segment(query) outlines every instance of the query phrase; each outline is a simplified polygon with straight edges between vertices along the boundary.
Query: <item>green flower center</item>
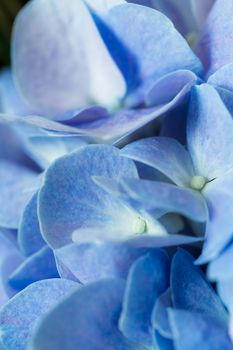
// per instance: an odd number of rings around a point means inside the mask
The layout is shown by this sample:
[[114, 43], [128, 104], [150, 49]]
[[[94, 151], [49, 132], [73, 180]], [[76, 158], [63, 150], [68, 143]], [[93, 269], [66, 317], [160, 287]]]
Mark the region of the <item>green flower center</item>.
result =
[[147, 225], [146, 221], [139, 216], [138, 216], [136, 220], [134, 221], [133, 228], [133, 232], [135, 235], [139, 235], [145, 233], [147, 230]]
[[196, 175], [191, 178], [190, 185], [191, 188], [196, 190], [201, 191], [204, 187], [206, 183], [206, 179], [202, 176]]

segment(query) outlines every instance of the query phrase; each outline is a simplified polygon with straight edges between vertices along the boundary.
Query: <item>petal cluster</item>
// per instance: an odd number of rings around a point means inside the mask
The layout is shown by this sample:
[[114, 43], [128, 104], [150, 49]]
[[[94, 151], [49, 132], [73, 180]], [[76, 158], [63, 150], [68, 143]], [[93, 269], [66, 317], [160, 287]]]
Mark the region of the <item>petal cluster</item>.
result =
[[232, 51], [233, 23], [233, 0], [162, 0], [147, 1], [101, 0], [31, 0], [18, 12], [12, 33], [11, 66], [0, 71], [0, 349], [11, 350], [214, 350], [233, 350], [233, 219], [233, 60]]

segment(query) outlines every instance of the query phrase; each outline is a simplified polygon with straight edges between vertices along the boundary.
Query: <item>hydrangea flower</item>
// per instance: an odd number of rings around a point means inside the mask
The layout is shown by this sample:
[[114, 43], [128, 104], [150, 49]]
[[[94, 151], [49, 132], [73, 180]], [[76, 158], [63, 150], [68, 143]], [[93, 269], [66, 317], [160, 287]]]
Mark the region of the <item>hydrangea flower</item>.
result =
[[[8, 349], [23, 350], [28, 346], [32, 349], [75, 349], [79, 346], [83, 349], [94, 350], [106, 348], [113, 349], [141, 350], [154, 348], [163, 349], [181, 349], [192, 350], [197, 348], [210, 349], [231, 349], [232, 345], [227, 333], [227, 322], [228, 316], [219, 298], [206, 280], [201, 270], [193, 265], [194, 259], [187, 252], [180, 250], [173, 256], [171, 264], [166, 252], [156, 249], [152, 252], [148, 252], [137, 259], [132, 263], [125, 279], [101, 279], [83, 286], [76, 282], [65, 280], [51, 280], [38, 282], [25, 289], [0, 310], [1, 341]], [[27, 302], [29, 312], [25, 313], [25, 301]]]
[[[201, 63], [166, 17], [157, 11], [148, 7], [118, 1], [114, 2], [90, 1], [86, 4], [82, 1], [56, 4], [58, 11], [53, 11], [52, 0], [45, 2], [34, 0], [23, 10], [16, 21], [13, 38], [13, 51], [12, 55], [14, 80], [19, 90], [18, 93], [11, 77], [2, 86], [6, 114], [2, 115], [2, 121], [28, 124], [57, 132], [91, 136], [96, 140], [107, 142], [121, 139], [182, 102], [192, 86], [204, 79], [219, 91], [224, 102], [232, 113], [231, 99], [232, 95], [231, 76], [231, 43], [232, 23], [231, 18], [232, 4], [231, 0], [216, 1], [204, 25], [198, 44], [198, 54], [201, 58], [205, 69], [204, 78]], [[67, 45], [67, 41], [61, 41], [60, 38], [65, 28], [70, 38], [71, 51]], [[98, 55], [93, 56], [92, 53], [98, 43]], [[55, 53], [58, 58], [51, 65], [51, 58]], [[45, 20], [45, 13], [51, 17], [49, 24]], [[63, 27], [59, 20], [58, 13], [62, 13]], [[16, 115], [30, 115], [30, 118], [20, 118]], [[81, 44], [76, 46], [76, 34]], [[127, 23], [128, 30], [126, 34], [124, 29]], [[82, 66], [89, 62], [88, 69]], [[223, 20], [225, 24], [223, 31], [221, 24]], [[85, 27], [85, 33], [78, 28]], [[92, 103], [101, 105], [95, 108]], [[85, 56], [80, 60], [80, 53]], [[107, 82], [110, 78], [112, 86]], [[79, 83], [86, 80], [86, 84]], [[32, 25], [32, 30], [27, 30]], [[72, 17], [72, 25], [69, 25]], [[163, 29], [164, 35], [160, 35]], [[79, 94], [75, 93], [78, 88]], [[114, 109], [119, 111], [110, 112]], [[129, 20], [135, 18], [134, 22]], [[226, 27], [227, 36], [224, 31]]]
[[[108, 193], [95, 183], [94, 178], [103, 177], [120, 183], [124, 178], [139, 179], [136, 166], [133, 161], [121, 156], [121, 152], [113, 146], [101, 145], [89, 145], [81, 148], [77, 151], [56, 160], [47, 170], [44, 182], [39, 192], [38, 210], [40, 225], [44, 239], [52, 248], [56, 249], [73, 242], [78, 243], [89, 242], [95, 240], [119, 241], [138, 237], [141, 242], [148, 238], [152, 242], [159, 242], [161, 236], [166, 236], [167, 232], [160, 219], [169, 210], [161, 204], [154, 208], [153, 212], [146, 211], [143, 206], [126, 198], [117, 198], [114, 194]], [[188, 206], [192, 200], [191, 193], [187, 190], [183, 197]], [[206, 207], [199, 202], [193, 215], [198, 217], [199, 213]], [[173, 237], [167, 237], [172, 245]], [[174, 236], [175, 243], [179, 238]], [[180, 241], [185, 238], [180, 236]], [[188, 241], [193, 238], [187, 237]]]
[[[118, 139], [136, 130], [163, 113], [182, 100], [191, 85], [195, 83], [202, 74], [202, 66], [199, 60], [191, 50], [186, 42], [164, 15], [153, 9], [120, 1], [111, 2], [97, 1], [61, 1], [55, 4], [52, 0], [41, 1], [33, 0], [22, 10], [15, 22], [12, 47], [12, 71], [14, 82], [9, 74], [7, 82], [3, 82], [4, 111], [9, 114], [4, 120], [33, 124], [46, 129], [63, 132], [90, 135], [98, 139], [109, 141]], [[18, 115], [31, 117], [29, 118], [14, 118], [13, 114]], [[165, 96], [157, 96], [160, 90], [165, 91]], [[65, 35], [70, 40], [59, 40]], [[168, 94], [167, 86], [173, 87]], [[46, 16], [50, 16], [50, 22], [46, 21]], [[124, 31], [127, 24], [128, 31]], [[93, 107], [98, 104], [102, 107]], [[167, 45], [170, 49], [168, 55]]]
[[[187, 210], [191, 211], [188, 216], [192, 217], [193, 207], [188, 208], [185, 202], [181, 200], [182, 196], [176, 196], [175, 185], [182, 191], [186, 192], [189, 187], [195, 197], [195, 201], [206, 201], [206, 207], [203, 206], [203, 215], [199, 221], [204, 218], [207, 222], [206, 227], [206, 240], [202, 256], [199, 261], [205, 262], [216, 257], [232, 238], [233, 227], [231, 223], [232, 203], [231, 185], [232, 177], [233, 154], [230, 150], [233, 139], [233, 120], [214, 88], [206, 84], [196, 87], [194, 86], [190, 104], [190, 111], [188, 116], [187, 135], [187, 149], [173, 139], [157, 137], [140, 140], [126, 146], [122, 152], [125, 156], [154, 167], [167, 176], [174, 185], [145, 181], [126, 180], [125, 186], [129, 188], [134, 198], [139, 197], [148, 207], [155, 205], [160, 199], [160, 191], [163, 196], [162, 188], [169, 206], [172, 196], [172, 201], [177, 203], [177, 211], [187, 215]], [[149, 193], [154, 193], [154, 196], [147, 197]], [[156, 193], [157, 200], [153, 201]], [[198, 192], [201, 196], [197, 197]]]
[[[233, 240], [232, 213], [233, 119], [232, 88], [232, 18], [233, 4], [232, 0], [176, 1], [175, 12], [173, 1], [75, 0], [31, 0], [17, 17], [13, 31], [12, 52], [12, 68], [4, 70], [0, 76], [0, 122], [13, 124], [0, 127], [0, 171], [0, 194], [3, 204], [0, 213], [0, 349], [73, 349], [160, 350], [232, 349], [233, 329], [233, 283], [231, 267]], [[193, 33], [200, 33], [194, 53], [190, 47]], [[205, 276], [196, 263], [209, 262]], [[195, 257], [176, 247], [185, 244], [193, 244], [187, 248]], [[131, 140], [149, 134], [154, 136], [128, 144]], [[207, 282], [206, 277], [216, 284], [216, 290]], [[164, 114], [156, 123], [148, 124]], [[200, 247], [204, 235], [204, 246]], [[115, 144], [104, 145], [98, 142]]]

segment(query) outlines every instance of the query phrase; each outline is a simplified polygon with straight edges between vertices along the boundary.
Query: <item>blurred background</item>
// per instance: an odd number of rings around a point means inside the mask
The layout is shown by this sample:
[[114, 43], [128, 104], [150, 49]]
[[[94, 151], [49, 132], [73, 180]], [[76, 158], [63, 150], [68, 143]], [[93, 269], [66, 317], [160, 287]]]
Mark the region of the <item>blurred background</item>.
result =
[[10, 41], [12, 26], [14, 19], [16, 15], [20, 9], [27, 1], [25, 0], [0, 0], [0, 67], [1, 67], [9, 63], [10, 57], [9, 53], [10, 49]]

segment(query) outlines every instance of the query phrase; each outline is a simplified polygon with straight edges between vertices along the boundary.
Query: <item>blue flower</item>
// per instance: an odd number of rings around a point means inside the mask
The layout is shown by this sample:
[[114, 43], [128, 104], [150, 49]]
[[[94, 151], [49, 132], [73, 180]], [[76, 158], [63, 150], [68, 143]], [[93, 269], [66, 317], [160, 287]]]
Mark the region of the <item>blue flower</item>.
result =
[[[7, 80], [2, 82], [3, 110], [2, 120], [6, 122], [14, 122], [33, 125], [48, 130], [63, 133], [91, 136], [96, 141], [109, 142], [119, 140], [185, 101], [188, 93], [194, 84], [199, 84], [203, 78], [201, 63], [166, 17], [157, 11], [148, 7], [117, 1], [109, 3], [98, 1], [59, 2], [54, 10], [52, 0], [46, 2], [34, 0], [22, 10], [15, 24], [12, 48], [13, 74], [18, 92], [10, 75]], [[231, 82], [232, 60], [231, 47], [232, 23], [231, 19], [232, 3], [228, 0], [224, 0], [224, 6], [222, 1], [216, 1], [202, 29], [196, 51], [201, 58], [205, 69], [204, 79], [218, 90], [224, 102], [232, 113], [231, 101], [233, 88]], [[207, 8], [196, 4], [194, 7], [200, 19], [202, 9], [206, 13], [211, 5], [209, 1]], [[45, 19], [47, 14], [52, 19], [48, 23]], [[60, 40], [65, 34], [70, 40]], [[29, 116], [30, 118], [21, 118], [16, 115]], [[62, 22], [58, 14], [62, 12]], [[97, 103], [102, 107], [96, 107]]]
[[106, 348], [113, 349], [141, 350], [154, 348], [163, 349], [182, 349], [191, 350], [199, 348], [206, 349], [232, 349], [232, 344], [227, 334], [228, 315], [216, 293], [206, 280], [201, 270], [193, 265], [194, 260], [191, 255], [182, 250], [178, 250], [171, 262], [166, 253], [159, 249], [143, 254], [132, 263], [125, 278], [100, 279], [83, 286], [76, 282], [62, 279], [42, 281], [33, 284], [25, 289], [1, 309], [0, 316], [1, 342], [8, 349], [23, 350], [27, 347], [34, 349], [75, 349], [79, 347], [83, 349], [94, 350]]
[[[126, 178], [138, 180], [139, 178], [136, 166], [133, 161], [121, 156], [121, 151], [112, 146], [102, 145], [89, 145], [81, 148], [77, 151], [56, 160], [47, 170], [43, 184], [39, 192], [38, 211], [40, 226], [45, 241], [54, 249], [62, 247], [73, 242], [80, 243], [103, 240], [112, 241], [119, 241], [136, 238], [137, 243], [156, 245], [172, 244], [184, 241], [192, 241], [193, 237], [173, 236], [168, 236], [166, 229], [166, 220], [160, 221], [168, 210], [161, 204], [157, 203], [152, 212], [147, 211], [146, 207], [127, 197], [117, 198], [114, 193], [108, 193], [95, 182], [95, 178], [103, 177], [119, 183]], [[184, 195], [187, 205], [193, 197], [188, 191]], [[195, 215], [202, 213], [203, 203], [198, 203]], [[178, 224], [177, 232], [183, 230], [182, 221], [180, 228]], [[172, 209], [175, 211], [176, 205]]]
[[[132, 194], [134, 199], [142, 200], [147, 208], [155, 206], [162, 200], [169, 205], [175, 202], [177, 206], [175, 210], [192, 219], [202, 222], [207, 221], [206, 228], [206, 240], [202, 256], [199, 261], [205, 262], [216, 257], [231, 239], [233, 230], [231, 217], [232, 207], [232, 195], [231, 190], [233, 158], [233, 154], [230, 150], [233, 142], [233, 123], [232, 118], [214, 88], [206, 84], [193, 88], [187, 127], [187, 149], [173, 139], [156, 137], [137, 141], [125, 147], [122, 154], [130, 158], [156, 168], [170, 179], [175, 184], [159, 183], [152, 181], [125, 180], [124, 186]], [[188, 206], [183, 198], [188, 188], [192, 197]], [[195, 210], [202, 203], [202, 210], [198, 211], [199, 217], [194, 217]], [[181, 194], [177, 195], [177, 188], [174, 184], [178, 186]], [[221, 235], [218, 234], [221, 229]]]
[[[12, 45], [12, 67], [13, 81], [10, 75], [7, 81], [2, 83], [3, 107], [3, 111], [7, 113], [6, 120], [28, 123], [51, 130], [70, 133], [90, 135], [96, 139], [108, 141], [115, 140], [133, 132], [180, 102], [202, 73], [202, 65], [183, 38], [174, 28], [172, 24], [163, 14], [150, 8], [120, 1], [111, 2], [95, 1], [61, 1], [55, 4], [52, 0], [41, 1], [33, 0], [22, 10], [15, 22]], [[12, 114], [24, 116], [30, 114], [30, 118], [18, 118]], [[173, 86], [169, 91], [166, 86]], [[48, 15], [51, 21], [45, 20]]]

